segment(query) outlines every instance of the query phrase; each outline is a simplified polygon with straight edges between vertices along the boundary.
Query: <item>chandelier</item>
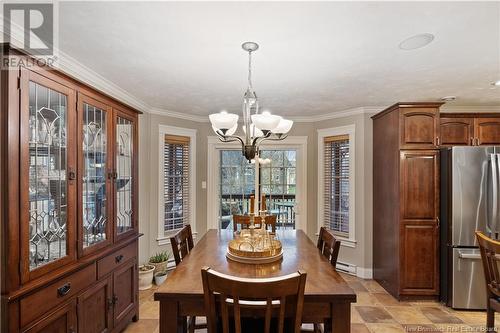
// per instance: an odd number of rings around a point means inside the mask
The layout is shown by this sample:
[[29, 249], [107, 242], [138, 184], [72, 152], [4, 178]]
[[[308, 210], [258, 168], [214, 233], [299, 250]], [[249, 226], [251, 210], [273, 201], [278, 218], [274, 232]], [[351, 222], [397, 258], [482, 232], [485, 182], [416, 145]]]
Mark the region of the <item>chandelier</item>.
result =
[[248, 86], [243, 98], [242, 108], [243, 118], [243, 127], [244, 137], [234, 135], [238, 127], [239, 115], [222, 111], [220, 113], [210, 114], [209, 117], [213, 130], [222, 142], [240, 142], [242, 146], [242, 153], [249, 162], [259, 155], [259, 145], [266, 140], [281, 140], [285, 139], [294, 122], [277, 115], [272, 115], [269, 111], [259, 112], [259, 102], [252, 85], [252, 53], [256, 51], [260, 46], [254, 42], [246, 42], [242, 44], [242, 49], [248, 53]]

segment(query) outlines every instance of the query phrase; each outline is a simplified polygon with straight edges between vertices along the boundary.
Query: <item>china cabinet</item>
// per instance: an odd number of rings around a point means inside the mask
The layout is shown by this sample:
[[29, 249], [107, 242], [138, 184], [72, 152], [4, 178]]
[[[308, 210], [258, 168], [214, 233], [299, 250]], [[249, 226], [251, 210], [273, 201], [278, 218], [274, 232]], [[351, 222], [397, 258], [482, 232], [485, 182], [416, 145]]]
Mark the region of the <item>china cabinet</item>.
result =
[[[0, 180], [3, 191], [1, 198], [1, 237], [3, 261], [1, 269], [2, 291], [2, 332], [113, 332], [122, 330], [132, 319], [138, 320], [137, 273], [138, 206], [137, 183], [138, 112], [78, 81], [56, 70], [32, 63], [29, 67], [3, 68], [1, 72], [0, 137], [1, 141]], [[3, 45], [2, 57], [29, 58], [24, 54]]]

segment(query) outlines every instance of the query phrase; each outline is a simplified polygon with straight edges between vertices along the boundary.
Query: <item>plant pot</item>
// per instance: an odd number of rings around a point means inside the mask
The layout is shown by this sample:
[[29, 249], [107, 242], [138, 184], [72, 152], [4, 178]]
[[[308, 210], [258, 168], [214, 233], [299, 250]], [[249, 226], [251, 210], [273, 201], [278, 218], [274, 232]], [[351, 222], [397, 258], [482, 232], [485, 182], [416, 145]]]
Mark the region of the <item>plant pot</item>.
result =
[[153, 275], [155, 268], [153, 265], [142, 265], [140, 266], [139, 267], [139, 290], [146, 290], [151, 288], [152, 286]]
[[159, 272], [154, 275], [155, 284], [158, 286], [159, 286], [164, 283], [167, 277], [167, 273], [165, 272]]
[[149, 266], [150, 265], [155, 267], [154, 273], [166, 272], [167, 270], [168, 261], [162, 261], [164, 262], [155, 263], [149, 262]]

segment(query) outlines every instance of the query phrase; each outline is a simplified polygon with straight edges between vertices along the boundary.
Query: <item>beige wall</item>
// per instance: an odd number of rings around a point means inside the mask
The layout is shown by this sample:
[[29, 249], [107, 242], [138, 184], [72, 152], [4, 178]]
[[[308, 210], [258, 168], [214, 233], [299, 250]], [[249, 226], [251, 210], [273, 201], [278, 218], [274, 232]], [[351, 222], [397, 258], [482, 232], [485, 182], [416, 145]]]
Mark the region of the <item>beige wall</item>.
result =
[[[341, 247], [339, 261], [356, 265], [358, 269], [358, 274], [367, 277], [371, 275], [372, 256], [372, 122], [368, 115], [361, 114], [353, 116], [339, 118], [313, 123], [296, 123], [291, 131], [290, 136], [308, 136], [307, 157], [307, 234], [314, 240], [318, 231], [317, 212], [317, 154], [318, 129], [328, 128], [356, 124], [356, 137], [355, 156], [356, 160], [355, 175], [355, 236], [357, 243], [356, 248]], [[139, 210], [139, 231], [145, 235], [140, 240], [140, 261], [144, 262], [148, 259], [149, 255], [162, 249], [170, 250], [170, 245], [158, 246], [156, 241], [158, 225], [158, 187], [160, 183], [158, 175], [159, 158], [158, 154], [159, 144], [158, 140], [160, 124], [197, 130], [196, 151], [196, 229], [199, 239], [206, 231], [207, 191], [201, 188], [201, 182], [207, 179], [207, 136], [213, 135], [209, 124], [152, 114], [143, 114], [139, 120], [140, 133], [139, 142], [140, 147], [139, 184], [140, 205]]]

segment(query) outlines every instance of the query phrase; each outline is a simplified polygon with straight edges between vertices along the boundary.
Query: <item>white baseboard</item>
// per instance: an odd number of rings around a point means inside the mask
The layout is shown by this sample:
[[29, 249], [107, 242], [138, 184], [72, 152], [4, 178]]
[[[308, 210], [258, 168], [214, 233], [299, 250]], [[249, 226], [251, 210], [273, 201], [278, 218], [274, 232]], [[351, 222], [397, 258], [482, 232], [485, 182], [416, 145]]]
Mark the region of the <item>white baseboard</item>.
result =
[[356, 276], [360, 278], [367, 279], [372, 279], [373, 277], [373, 270], [374, 269], [370, 268], [357, 267], [356, 272]]

